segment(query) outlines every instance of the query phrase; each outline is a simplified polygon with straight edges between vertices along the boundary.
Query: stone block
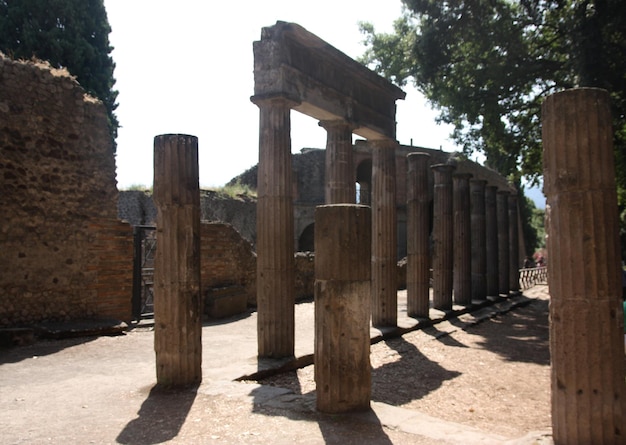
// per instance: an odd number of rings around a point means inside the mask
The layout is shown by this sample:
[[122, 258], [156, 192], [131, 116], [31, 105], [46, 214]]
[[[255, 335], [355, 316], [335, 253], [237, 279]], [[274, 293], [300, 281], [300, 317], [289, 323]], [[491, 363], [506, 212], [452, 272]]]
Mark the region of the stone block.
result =
[[206, 293], [204, 301], [204, 314], [212, 318], [225, 318], [244, 313], [247, 311], [247, 295], [243, 286], [236, 285], [209, 289]]

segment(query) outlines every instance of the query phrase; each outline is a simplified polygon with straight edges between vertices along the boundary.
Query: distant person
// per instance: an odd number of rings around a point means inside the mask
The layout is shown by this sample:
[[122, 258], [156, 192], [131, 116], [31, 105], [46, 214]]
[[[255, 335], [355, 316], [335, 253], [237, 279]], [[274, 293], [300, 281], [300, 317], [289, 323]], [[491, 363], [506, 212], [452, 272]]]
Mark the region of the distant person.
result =
[[535, 265], [531, 258], [528, 256], [526, 256], [524, 262], [523, 267], [526, 268], [533, 268]]
[[539, 255], [537, 259], [536, 265], [537, 267], [541, 267], [545, 265], [544, 261], [544, 257], [541, 255]]

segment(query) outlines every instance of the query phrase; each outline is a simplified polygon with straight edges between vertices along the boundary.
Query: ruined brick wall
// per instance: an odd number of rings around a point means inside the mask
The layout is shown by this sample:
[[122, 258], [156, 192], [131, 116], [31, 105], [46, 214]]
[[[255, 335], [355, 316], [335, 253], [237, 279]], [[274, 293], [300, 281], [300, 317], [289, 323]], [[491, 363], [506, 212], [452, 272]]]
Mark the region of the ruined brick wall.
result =
[[241, 237], [239, 233], [229, 224], [213, 222], [201, 224], [201, 285], [203, 294], [210, 288], [224, 287], [238, 285], [243, 287], [248, 297], [248, 305], [256, 305], [256, 256], [250, 243]]
[[[0, 326], [27, 324], [43, 320], [58, 320], [105, 315], [123, 317], [127, 311], [109, 302], [126, 292], [125, 288], [118, 288], [119, 294], [111, 295], [105, 282], [110, 279], [117, 283], [118, 278], [108, 277], [101, 271], [113, 262], [123, 261], [119, 255], [127, 254], [128, 244], [119, 240], [101, 245], [99, 253], [94, 254], [94, 245], [104, 242], [95, 229], [97, 225], [106, 226], [117, 218], [115, 166], [105, 107], [98, 101], [88, 96], [75, 80], [64, 71], [52, 69], [47, 64], [15, 61], [0, 55], [0, 206], [2, 213], [0, 224]], [[128, 241], [132, 247], [131, 227], [127, 225]], [[132, 254], [129, 258], [129, 270], [132, 275]]]
[[[203, 296], [212, 288], [216, 288], [232, 286], [242, 286], [247, 296], [247, 302], [249, 306], [256, 306], [256, 255], [250, 243], [246, 240], [230, 224], [215, 222], [208, 223], [204, 222], [201, 225], [201, 283]], [[295, 275], [295, 300], [313, 298], [314, 278], [314, 255], [310, 252], [297, 252], [294, 259]]]

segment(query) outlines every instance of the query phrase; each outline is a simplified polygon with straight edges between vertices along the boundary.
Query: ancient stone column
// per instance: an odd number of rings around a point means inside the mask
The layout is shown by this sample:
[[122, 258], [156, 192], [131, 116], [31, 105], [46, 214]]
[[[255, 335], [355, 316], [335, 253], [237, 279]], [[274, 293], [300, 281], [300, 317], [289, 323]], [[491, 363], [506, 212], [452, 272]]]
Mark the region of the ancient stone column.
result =
[[397, 326], [397, 257], [396, 176], [395, 151], [397, 144], [394, 140], [372, 140], [371, 143], [373, 154], [372, 181], [372, 304], [372, 325], [377, 326]]
[[486, 257], [486, 224], [485, 201], [485, 189], [487, 181], [476, 179], [470, 179], [470, 202], [471, 224], [471, 274], [472, 300], [484, 300], [487, 294], [486, 279], [487, 264]]
[[335, 120], [331, 121], [322, 121], [318, 124], [327, 131], [326, 157], [325, 160], [325, 201], [328, 204], [343, 203], [354, 203], [356, 199], [356, 184], [355, 171], [353, 163], [352, 132], [352, 126], [344, 121], [340, 120]]
[[369, 409], [371, 390], [370, 342], [371, 236], [371, 212], [369, 206], [338, 204], [317, 207], [315, 211], [315, 349], [314, 353], [317, 409], [323, 412], [334, 413]]
[[486, 283], [488, 296], [499, 296], [499, 285], [498, 232], [497, 209], [497, 186], [487, 186], [485, 190], [486, 231]]
[[453, 287], [454, 303], [461, 305], [471, 305], [472, 300], [471, 289], [471, 227], [470, 204], [470, 189], [469, 182], [472, 175], [467, 173], [459, 173], [453, 175], [453, 212], [454, 216], [453, 225], [453, 244], [454, 248], [453, 255]]
[[456, 167], [448, 164], [438, 164], [431, 167], [434, 173], [434, 204], [433, 227], [433, 256], [432, 260], [433, 274], [433, 307], [442, 310], [452, 310], [453, 272], [453, 191], [452, 176]]
[[408, 166], [407, 179], [407, 313], [409, 317], [429, 317], [430, 264], [429, 225], [430, 227], [428, 170], [430, 161], [430, 155], [423, 153], [410, 153], [407, 157]]
[[605, 90], [584, 88], [560, 92], [548, 97], [542, 106], [542, 131], [544, 150], [544, 190], [547, 197], [546, 209], [548, 234], [550, 306], [550, 334], [553, 438], [556, 445], [581, 443], [626, 444], [626, 398], [623, 320], [621, 302], [621, 265], [614, 161], [612, 120], [609, 95]]
[[157, 384], [165, 386], [181, 386], [198, 384], [202, 379], [202, 347], [201, 343], [202, 313], [202, 299], [200, 293], [200, 203], [198, 157], [198, 140], [196, 136], [171, 134], [156, 136], [154, 140], [154, 199], [157, 209], [157, 232], [158, 248], [155, 255], [154, 288], [154, 342], [156, 361]]
[[290, 126], [290, 109], [294, 104], [283, 98], [277, 97], [267, 99], [253, 98], [253, 102], [260, 107], [260, 128], [257, 198], [257, 318], [258, 351], [259, 357], [288, 357], [294, 355], [294, 314], [295, 292], [294, 261], [294, 228]]
[[498, 294], [509, 294], [509, 282], [510, 252], [508, 205], [508, 199], [510, 192], [505, 190], [497, 191], [496, 202], [497, 216], [498, 256]]
[[518, 212], [518, 199], [517, 194], [511, 194], [508, 198], [509, 239], [510, 248], [509, 253], [509, 290], [514, 293], [519, 293], [520, 288], [519, 283], [520, 256], [519, 253], [519, 235]]

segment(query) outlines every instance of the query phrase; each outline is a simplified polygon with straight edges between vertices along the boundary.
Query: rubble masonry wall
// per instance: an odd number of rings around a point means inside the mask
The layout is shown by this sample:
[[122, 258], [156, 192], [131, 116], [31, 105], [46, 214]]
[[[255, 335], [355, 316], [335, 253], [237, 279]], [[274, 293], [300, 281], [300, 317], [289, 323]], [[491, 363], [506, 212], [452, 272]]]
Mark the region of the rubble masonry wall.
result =
[[130, 320], [130, 298], [132, 278], [132, 228], [117, 220], [117, 197], [114, 154], [108, 130], [106, 110], [102, 103], [89, 96], [66, 71], [54, 69], [45, 63], [14, 61], [0, 54], [0, 207], [3, 211], [0, 221], [0, 327], [35, 323], [39, 321], [102, 316]]

